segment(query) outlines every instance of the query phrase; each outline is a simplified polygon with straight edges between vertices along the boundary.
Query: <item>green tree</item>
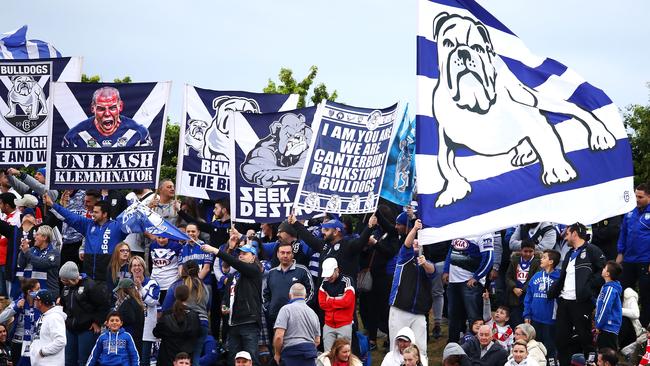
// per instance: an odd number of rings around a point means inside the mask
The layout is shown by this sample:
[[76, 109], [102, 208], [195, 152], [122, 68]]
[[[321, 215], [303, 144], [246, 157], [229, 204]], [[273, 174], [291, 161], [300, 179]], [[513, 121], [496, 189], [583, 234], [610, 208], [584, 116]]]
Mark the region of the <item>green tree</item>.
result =
[[[293, 70], [286, 68], [281, 68], [278, 76], [280, 84], [278, 84], [269, 78], [267, 86], [262, 90], [266, 93], [293, 94], [299, 94], [298, 109], [307, 106], [306, 101], [310, 89], [318, 72], [318, 66], [311, 66], [308, 74], [301, 82], [297, 82], [293, 75]], [[327, 90], [325, 83], [320, 83], [314, 87], [310, 100], [315, 105], [319, 103], [323, 100], [335, 101], [338, 96], [336, 89], [330, 94]]]
[[[98, 75], [89, 76], [85, 74], [83, 74], [82, 73], [81, 82], [90, 83], [97, 83], [101, 82], [101, 77]], [[113, 81], [115, 83], [131, 83], [132, 81], [130, 77], [131, 76], [125, 76], [125, 77], [121, 79], [116, 77]]]
[[[648, 105], [629, 105], [624, 112], [624, 119], [625, 127], [631, 132], [630, 137], [634, 166], [635, 178], [635, 183], [650, 182], [650, 104]], [[650, 89], [650, 82], [648, 86]]]

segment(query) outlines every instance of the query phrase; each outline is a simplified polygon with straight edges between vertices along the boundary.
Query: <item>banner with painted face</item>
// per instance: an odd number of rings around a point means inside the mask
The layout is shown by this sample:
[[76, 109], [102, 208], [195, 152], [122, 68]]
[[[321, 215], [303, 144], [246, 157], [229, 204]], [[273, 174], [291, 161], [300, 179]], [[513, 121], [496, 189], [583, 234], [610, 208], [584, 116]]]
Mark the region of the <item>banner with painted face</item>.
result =
[[44, 166], [46, 162], [48, 134], [52, 117], [52, 81], [80, 81], [81, 75], [81, 59], [77, 57], [27, 60], [0, 60], [0, 167], [4, 168], [24, 166], [32, 166], [37, 167]]
[[[258, 114], [234, 112], [233, 116], [235, 123], [233, 123], [230, 155], [235, 163], [230, 165], [230, 173], [232, 188], [230, 196], [232, 221], [261, 223], [268, 222], [279, 222], [287, 218], [292, 210], [298, 186], [307, 157], [309, 146], [312, 140], [312, 123], [317, 107], [311, 107], [282, 112]], [[309, 217], [307, 212], [296, 210], [296, 215], [300, 219]]]
[[308, 210], [346, 214], [356, 214], [374, 212], [377, 207], [387, 160], [389, 147], [398, 114], [398, 104], [384, 109], [373, 109], [353, 107], [328, 101], [320, 105], [312, 127], [314, 132], [306, 166], [303, 171], [295, 203], [296, 207]]
[[166, 108], [169, 97], [171, 82], [154, 82], [150, 83], [54, 83], [54, 116], [49, 140], [47, 185], [52, 189], [65, 189], [69, 188], [86, 189], [94, 188], [127, 189], [150, 188], [158, 186], [159, 174], [166, 122]]
[[215, 200], [228, 197], [230, 192], [229, 161], [230, 141], [233, 125], [232, 112], [253, 113], [268, 113], [295, 109], [298, 102], [298, 95], [252, 93], [241, 91], [217, 91], [186, 85], [184, 93], [184, 118], [179, 135], [178, 162], [176, 185], [179, 195]]

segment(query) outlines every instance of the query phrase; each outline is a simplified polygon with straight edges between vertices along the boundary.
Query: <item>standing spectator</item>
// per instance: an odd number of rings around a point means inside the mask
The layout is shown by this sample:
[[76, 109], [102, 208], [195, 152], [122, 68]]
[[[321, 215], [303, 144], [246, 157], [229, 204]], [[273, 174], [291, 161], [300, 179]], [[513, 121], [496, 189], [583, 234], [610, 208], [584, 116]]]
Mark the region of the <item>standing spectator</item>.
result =
[[66, 324], [65, 326], [66, 315], [62, 310], [61, 306], [55, 305], [55, 296], [49, 290], [40, 290], [36, 295], [34, 299], [34, 305], [42, 314], [37, 323], [30, 348], [30, 357], [32, 366], [43, 366], [47, 365], [58, 366], [64, 364], [65, 359], [64, 352], [66, 345]]
[[619, 215], [605, 219], [591, 225], [592, 233], [592, 243], [600, 248], [603, 252], [607, 260], [615, 260], [617, 253], [617, 244], [620, 233], [623, 216]]
[[160, 295], [160, 290], [157, 282], [153, 279], [147, 276], [144, 259], [139, 256], [135, 256], [130, 259], [129, 269], [136, 288], [139, 293], [145, 308], [144, 324], [142, 340], [142, 351], [140, 354], [140, 361], [142, 366], [149, 366], [151, 353], [153, 345], [157, 340], [153, 333], [157, 320]]
[[13, 316], [13, 323], [11, 347], [12, 361], [14, 365], [18, 365], [29, 364], [29, 350], [34, 327], [41, 314], [34, 306], [33, 300], [36, 294], [40, 289], [40, 283], [35, 279], [22, 279], [21, 284], [22, 294], [8, 305], [0, 314], [0, 324], [7, 324]]
[[595, 321], [595, 325], [597, 336], [596, 344], [598, 349], [605, 348], [618, 349], [618, 335], [622, 321], [622, 305], [621, 301], [622, 293], [622, 289], [618, 279], [621, 275], [622, 269], [621, 265], [613, 261], [608, 261], [601, 273], [605, 283], [602, 287], [596, 303]]
[[[169, 366], [175, 355], [181, 352], [187, 353], [191, 355], [200, 336], [201, 332], [201, 326], [198, 313], [192, 310], [187, 304], [191, 291], [188, 286], [182, 284], [175, 287], [173, 292], [167, 294], [174, 296], [174, 301], [173, 306], [169, 309], [164, 311], [157, 323], [153, 331], [154, 335], [161, 339], [157, 360], [157, 366]], [[199, 285], [203, 284], [199, 281], [197, 281]]]
[[[72, 213], [92, 219], [92, 213], [94, 205], [102, 198], [98, 190], [66, 190], [62, 193], [60, 204]], [[84, 239], [83, 234], [79, 232], [67, 223], [63, 221], [61, 233], [62, 233], [61, 263], [65, 263], [69, 261], [74, 261], [80, 268], [82, 264], [79, 250]], [[59, 220], [64, 220], [62, 216], [54, 214]]]
[[297, 238], [298, 235], [296, 229], [286, 221], [284, 221], [278, 226], [277, 241], [275, 242], [270, 242], [263, 245], [264, 251], [271, 257], [271, 263], [274, 267], [279, 264], [277, 252], [279, 249], [280, 245], [290, 245], [292, 250], [293, 258], [299, 264], [308, 267], [312, 252], [309, 246], [303, 241]]
[[269, 271], [263, 290], [263, 299], [268, 315], [268, 323], [272, 328], [281, 308], [290, 301], [289, 289], [296, 283], [302, 284], [306, 290], [305, 301], [310, 302], [313, 296], [314, 286], [312, 277], [307, 267], [297, 263], [294, 259], [294, 255], [291, 243], [279, 243], [277, 253], [280, 264]]
[[124, 330], [121, 315], [117, 312], [112, 312], [108, 314], [106, 321], [107, 331], [100, 335], [85, 366], [140, 366], [139, 359], [139, 355], [132, 337], [129, 333]]
[[[515, 337], [515, 344], [518, 342], [524, 342], [526, 345], [528, 355], [527, 357], [535, 360], [538, 365], [542, 366], [546, 366], [547, 362], [547, 349], [543, 343], [536, 341], [536, 331], [534, 327], [529, 324], [519, 324], [515, 329], [514, 335]], [[514, 346], [512, 352], [514, 355]]]
[[650, 184], [644, 183], [637, 186], [635, 191], [637, 207], [624, 216], [618, 242], [618, 253], [616, 261], [623, 265], [623, 271], [622, 284], [623, 288], [634, 287], [638, 282], [641, 309], [640, 320], [642, 324], [648, 324], [650, 321], [650, 210], [649, 206], [650, 202]]
[[322, 264], [322, 268], [321, 275], [324, 279], [321, 284], [318, 295], [319, 304], [324, 313], [325, 318], [323, 330], [323, 344], [325, 352], [328, 352], [337, 338], [345, 337], [351, 340], [352, 334], [352, 329], [353, 315], [355, 307], [355, 291], [352, 286], [352, 282], [349, 277], [342, 275], [336, 259], [332, 257], [325, 260]]
[[389, 334], [391, 338], [397, 334], [398, 330], [408, 326], [415, 334], [414, 343], [418, 344], [426, 360], [426, 349], [427, 339], [426, 316], [432, 306], [432, 280], [435, 275], [435, 266], [423, 256], [415, 238], [417, 233], [422, 227], [421, 220], [416, 220], [413, 228], [409, 233], [397, 256], [397, 262], [389, 300]]
[[514, 254], [506, 275], [506, 282], [507, 304], [510, 310], [510, 326], [515, 327], [523, 322], [523, 301], [529, 286], [529, 282], [533, 275], [539, 270], [540, 260], [534, 256], [535, 252], [535, 244], [530, 240], [522, 240], [521, 247], [519, 253]]
[[338, 338], [333, 344], [331, 350], [323, 353], [317, 358], [316, 365], [319, 366], [336, 366], [340, 365], [351, 366], [362, 366], [362, 362], [354, 355], [352, 354], [351, 347], [351, 341], [347, 338]]
[[20, 252], [18, 256], [18, 260], [20, 267], [24, 268], [24, 277], [38, 279], [41, 285], [41, 289], [47, 289], [58, 295], [59, 291], [59, 278], [58, 274], [60, 263], [60, 254], [52, 242], [52, 228], [46, 225], [42, 225], [37, 230], [34, 240], [34, 246], [30, 248], [29, 241], [25, 239], [21, 241]]
[[212, 282], [212, 276], [209, 275], [214, 258], [211, 254], [202, 250], [201, 247], [204, 243], [199, 237], [200, 232], [196, 223], [191, 223], [186, 226], [186, 232], [190, 239], [190, 240], [186, 242], [181, 251], [179, 263], [182, 264], [188, 261], [194, 261], [199, 264], [200, 270], [198, 275], [209, 288]]
[[61, 302], [66, 315], [66, 337], [67, 341], [65, 353], [65, 366], [80, 366], [84, 365], [90, 354], [96, 339], [100, 332], [101, 326], [109, 309], [109, 296], [106, 292], [106, 287], [102, 284], [98, 284], [85, 274], [80, 274], [76, 264], [70, 260], [64, 264], [59, 271], [59, 277], [64, 286], [62, 293]]
[[[229, 319], [228, 349], [231, 355], [243, 350], [248, 352], [253, 356], [253, 365], [259, 365], [257, 355], [261, 318], [262, 269], [257, 259], [257, 251], [254, 247], [247, 245], [240, 247], [238, 259], [227, 253], [209, 245], [202, 245], [202, 250], [215, 255], [238, 271], [233, 277], [226, 292], [229, 296], [221, 302], [226, 305]], [[229, 240], [234, 241], [239, 241], [239, 233], [234, 233]], [[234, 358], [231, 358], [231, 363], [234, 363]]]
[[[227, 243], [229, 239], [229, 230], [231, 227], [229, 199], [220, 199], [215, 202], [213, 213], [214, 220], [210, 223], [203, 222], [196, 217], [193, 217], [184, 210], [178, 210], [178, 216], [189, 223], [195, 223], [201, 231], [210, 235], [210, 243], [215, 246], [220, 246]], [[177, 206], [176, 208], [181, 208]]]
[[306, 289], [301, 283], [296, 283], [291, 286], [289, 293], [290, 300], [288, 304], [283, 306], [280, 310], [274, 325], [275, 332], [273, 344], [275, 354], [274, 359], [278, 365], [282, 364], [288, 366], [314, 365], [317, 355], [317, 351], [316, 347], [320, 344], [320, 326], [318, 317], [314, 311], [306, 304]]
[[159, 236], [157, 236], [155, 241], [150, 246], [150, 250], [149, 257], [152, 263], [151, 276], [158, 284], [160, 288], [160, 298], [165, 299], [167, 291], [172, 284], [178, 279], [179, 273], [178, 269], [180, 265], [179, 260], [183, 245], [177, 241]]
[[555, 339], [556, 300], [548, 297], [548, 291], [560, 277], [560, 270], [555, 268], [560, 260], [560, 253], [554, 250], [545, 250], [542, 255], [540, 262], [541, 271], [535, 273], [529, 282], [529, 288], [525, 295], [523, 316], [525, 322], [531, 324], [535, 329], [541, 343], [545, 345], [547, 350], [547, 354], [549, 358], [554, 358], [556, 354]]
[[262, 223], [260, 227], [261, 231], [261, 244], [275, 242], [277, 239], [277, 231], [276, 227], [272, 224], [268, 223]]
[[623, 291], [623, 302], [622, 313], [623, 317], [621, 327], [619, 334], [619, 345], [623, 347], [637, 341], [635, 340], [645, 332], [639, 320], [640, 312], [638, 302], [638, 294], [632, 288], [628, 288]]
[[488, 325], [484, 325], [480, 327], [477, 337], [466, 342], [461, 346], [471, 361], [472, 366], [498, 366], [505, 365], [509, 353], [497, 342], [493, 342], [492, 331]]
[[[121, 242], [116, 245], [111, 256], [107, 270], [107, 288], [109, 292], [112, 292], [113, 290], [122, 279], [133, 277], [129, 271], [129, 263], [131, 256], [131, 251], [129, 246], [126, 242]], [[112, 304], [116, 300], [113, 295]]]
[[144, 323], [144, 315], [145, 307], [132, 279], [128, 278], [124, 278], [118, 283], [117, 287], [113, 290], [117, 295], [114, 310], [119, 313], [125, 329], [133, 338], [138, 354], [142, 354], [142, 346]]
[[541, 222], [537, 223], [531, 223], [518, 226], [509, 241], [509, 247], [512, 252], [521, 250], [522, 241], [527, 239], [532, 241], [534, 243], [536, 251], [541, 252], [548, 249], [554, 249], [557, 239], [557, 232], [554, 226], [549, 222]]
[[582, 351], [585, 355], [595, 351], [592, 343], [591, 328], [592, 314], [594, 307], [594, 298], [603, 283], [601, 272], [605, 264], [605, 260], [601, 250], [587, 241], [589, 237], [586, 227], [578, 222], [567, 227], [564, 233], [564, 237], [572, 248], [564, 258], [560, 278], [553, 284], [548, 292], [548, 297], [554, 299], [558, 297], [556, 329], [556, 344], [560, 366], [569, 365], [571, 357], [571, 347], [570, 342], [572, 334], [576, 334]]
[[[3, 234], [0, 238], [0, 296], [7, 296], [11, 291], [11, 286], [12, 278], [6, 277], [5, 268], [7, 264], [7, 254], [13, 252], [12, 248], [10, 248], [10, 244], [12, 244], [15, 237], [7, 236]], [[14, 227], [20, 226], [20, 215], [16, 208], [15, 204], [16, 196], [12, 193], [6, 192], [4, 193], [0, 193], [0, 219], [10, 225]]]
[[486, 277], [490, 271], [494, 258], [494, 234], [486, 234], [479, 237], [460, 239], [454, 239], [449, 249], [442, 279], [444, 283], [449, 283], [447, 290], [447, 303], [449, 323], [449, 333], [448, 342], [458, 342], [460, 335], [464, 330], [466, 319], [470, 324], [476, 319], [482, 318], [481, 313], [481, 297], [484, 289]]

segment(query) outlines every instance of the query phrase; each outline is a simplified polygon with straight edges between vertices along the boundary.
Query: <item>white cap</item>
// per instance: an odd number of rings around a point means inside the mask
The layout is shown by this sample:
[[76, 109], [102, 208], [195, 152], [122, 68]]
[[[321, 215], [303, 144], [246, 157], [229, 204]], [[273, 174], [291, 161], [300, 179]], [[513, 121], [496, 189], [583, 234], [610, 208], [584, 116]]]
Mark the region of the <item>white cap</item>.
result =
[[324, 260], [322, 264], [322, 272], [321, 277], [326, 278], [331, 277], [333, 274], [335, 269], [338, 268], [338, 263], [336, 259], [336, 258], [331, 257]]
[[245, 351], [240, 351], [235, 355], [235, 359], [242, 358], [253, 361], [252, 360], [252, 358], [249, 352]]

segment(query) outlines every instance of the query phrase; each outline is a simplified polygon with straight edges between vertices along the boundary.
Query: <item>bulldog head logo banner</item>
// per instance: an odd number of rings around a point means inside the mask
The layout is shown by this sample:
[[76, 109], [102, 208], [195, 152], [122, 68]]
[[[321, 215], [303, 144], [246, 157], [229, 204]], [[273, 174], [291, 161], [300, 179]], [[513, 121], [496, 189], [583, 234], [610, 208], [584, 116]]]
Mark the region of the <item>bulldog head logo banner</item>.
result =
[[81, 58], [56, 58], [54, 59], [22, 60], [0, 60], [0, 166], [5, 167], [28, 166], [40, 166], [45, 165], [49, 125], [52, 115], [52, 109], [51, 86], [53, 81], [79, 81], [81, 77]]
[[518, 37], [473, 0], [419, 0], [418, 59], [418, 85], [416, 162], [418, 175], [418, 197], [424, 225], [433, 228], [420, 231], [422, 244], [489, 232], [522, 223], [543, 221], [592, 223], [630, 210], [635, 205], [629, 198], [632, 188], [632, 168], [630, 146], [618, 109], [602, 91], [584, 80], [575, 72], [557, 61], [533, 55]]
[[376, 210], [387, 160], [389, 147], [398, 113], [398, 103], [382, 110], [353, 107], [328, 101], [320, 105], [312, 127], [314, 134], [310, 148], [307, 163], [303, 171], [296, 199], [296, 207], [307, 210], [345, 214], [354, 214], [372, 212]]
[[166, 106], [168, 102], [171, 82], [160, 82], [158, 83], [133, 83], [125, 84], [103, 83], [54, 83], [55, 113], [50, 134], [50, 147], [48, 155], [48, 184], [51, 189], [79, 188], [85, 189], [94, 188], [151, 188], [158, 185], [158, 181], [166, 118]]
[[233, 112], [249, 113], [267, 113], [294, 109], [298, 101], [297, 95], [289, 95], [254, 93], [239, 91], [216, 91], [185, 85], [185, 92], [184, 111], [185, 121], [181, 125], [179, 144], [179, 150], [177, 180], [178, 194], [205, 199], [217, 199], [227, 197], [230, 191], [229, 164], [230, 160], [229, 153], [233, 127], [236, 122], [234, 118]]

